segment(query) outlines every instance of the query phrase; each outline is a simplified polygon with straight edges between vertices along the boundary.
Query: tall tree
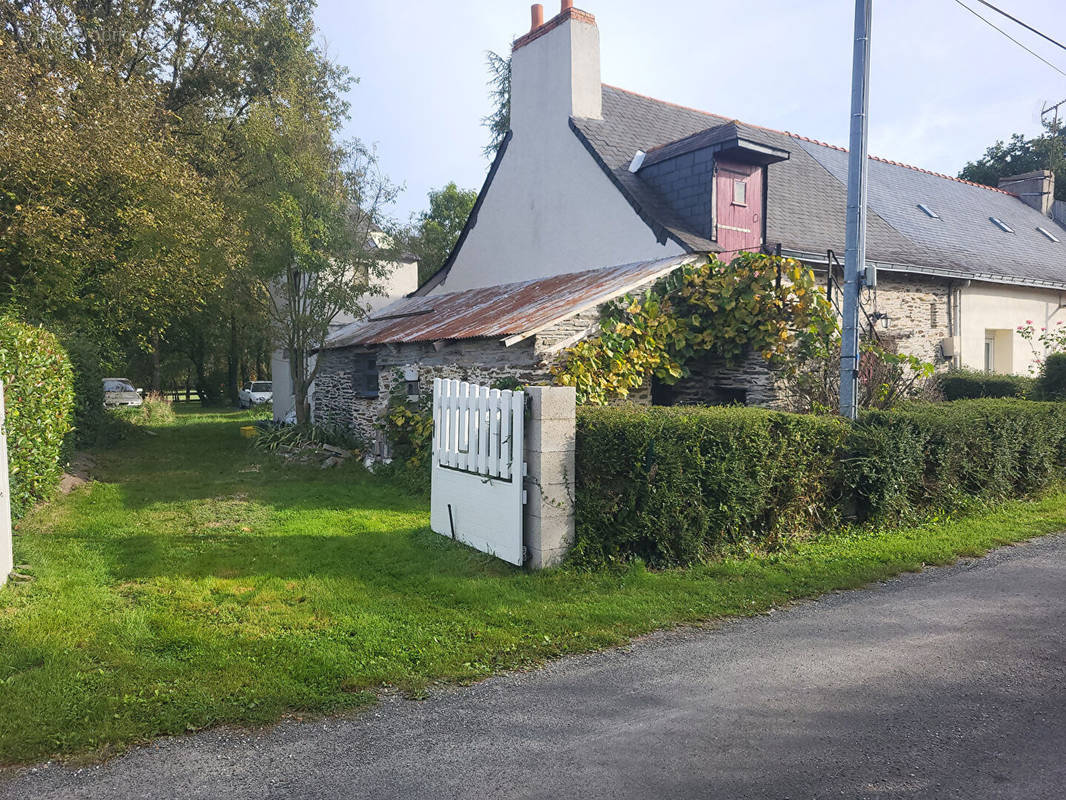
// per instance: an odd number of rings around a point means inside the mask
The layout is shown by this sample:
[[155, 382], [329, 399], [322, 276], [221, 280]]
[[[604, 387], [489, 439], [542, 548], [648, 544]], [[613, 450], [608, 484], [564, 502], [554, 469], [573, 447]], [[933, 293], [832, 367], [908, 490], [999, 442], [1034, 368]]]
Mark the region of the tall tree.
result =
[[510, 128], [511, 72], [511, 58], [503, 56], [493, 51], [487, 51], [486, 60], [489, 73], [489, 92], [492, 109], [491, 113], [482, 119], [482, 124], [490, 130], [490, 141], [483, 149], [485, 156], [490, 159], [494, 157]]
[[405, 248], [418, 259], [419, 283], [423, 282], [441, 268], [454, 246], [470, 214], [477, 197], [477, 191], [460, 189], [453, 181], [442, 188], [429, 191], [429, 208], [416, 217], [404, 240]]
[[1016, 133], [1006, 142], [1000, 140], [988, 148], [980, 159], [966, 164], [959, 174], [960, 178], [996, 187], [1000, 178], [1040, 169], [1051, 169], [1055, 175], [1055, 199], [1066, 200], [1066, 132], [1056, 119], [1044, 122], [1044, 133], [1031, 139]]

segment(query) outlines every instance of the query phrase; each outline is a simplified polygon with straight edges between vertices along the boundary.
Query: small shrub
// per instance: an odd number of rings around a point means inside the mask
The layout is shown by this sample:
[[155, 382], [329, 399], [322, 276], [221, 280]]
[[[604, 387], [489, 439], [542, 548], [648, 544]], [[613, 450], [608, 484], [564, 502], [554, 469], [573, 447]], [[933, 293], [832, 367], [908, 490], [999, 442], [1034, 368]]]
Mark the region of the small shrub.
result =
[[1036, 382], [1034, 393], [1039, 399], [1048, 400], [1066, 400], [1066, 353], [1055, 353], [1048, 356], [1041, 367], [1040, 374]]
[[172, 402], [159, 392], [149, 392], [144, 396], [142, 405], [139, 409], [140, 420], [146, 424], [165, 424], [175, 421], [176, 417]]
[[324, 444], [361, 453], [365, 451], [366, 445], [365, 440], [353, 429], [341, 425], [321, 424], [287, 425], [270, 423], [261, 428], [254, 440], [254, 447], [269, 452], [274, 452], [287, 447], [294, 448], [310, 444]]
[[35, 503], [49, 497], [57, 486], [62, 470], [61, 459], [65, 438], [70, 431], [74, 404], [73, 375], [69, 358], [54, 335], [44, 330], [7, 317], [0, 317], [0, 380], [4, 382], [12, 516], [17, 520]]
[[1025, 376], [1005, 375], [972, 370], [952, 370], [935, 377], [945, 400], [952, 401], [966, 399], [993, 398], [1027, 398], [1033, 390], [1033, 379]]

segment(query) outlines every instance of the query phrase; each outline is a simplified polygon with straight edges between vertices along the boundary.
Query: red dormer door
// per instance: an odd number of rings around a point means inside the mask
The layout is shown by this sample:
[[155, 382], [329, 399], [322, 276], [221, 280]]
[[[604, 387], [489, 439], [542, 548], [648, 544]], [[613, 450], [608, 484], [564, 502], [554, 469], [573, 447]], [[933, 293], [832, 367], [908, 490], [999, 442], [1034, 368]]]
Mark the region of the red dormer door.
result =
[[763, 243], [763, 199], [764, 171], [761, 166], [718, 161], [715, 180], [715, 214], [714, 223], [715, 239], [723, 251], [721, 257], [728, 259], [740, 251], [758, 251]]

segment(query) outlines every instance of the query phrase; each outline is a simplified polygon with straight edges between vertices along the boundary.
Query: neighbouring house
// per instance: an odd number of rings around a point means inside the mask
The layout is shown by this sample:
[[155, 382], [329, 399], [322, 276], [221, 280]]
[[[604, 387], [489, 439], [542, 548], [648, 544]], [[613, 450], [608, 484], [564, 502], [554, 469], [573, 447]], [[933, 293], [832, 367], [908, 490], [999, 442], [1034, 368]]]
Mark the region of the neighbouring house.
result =
[[[649, 269], [712, 253], [725, 261], [742, 250], [773, 250], [806, 262], [829, 284], [844, 250], [847, 154], [843, 148], [639, 95], [601, 82], [598, 31], [594, 17], [563, 0], [561, 12], [546, 23], [534, 5], [532, 30], [512, 44], [511, 129], [498, 152], [461, 236], [445, 264], [413, 296], [344, 329], [325, 344], [330, 390], [321, 382], [320, 416], [365, 427], [398, 374], [406, 370], [412, 391], [428, 391], [423, 376], [543, 376], [554, 349], [596, 330], [594, 300], [605, 303], [610, 294], [554, 296], [550, 324], [540, 318], [542, 281], [606, 283], [615, 270]], [[1066, 237], [1060, 205], [1052, 203], [1054, 174], [1044, 170], [1004, 179], [996, 189], [873, 156], [869, 163], [867, 258], [877, 268], [878, 282], [863, 300], [869, 323], [902, 350], [945, 368], [953, 365], [1006, 373], [1026, 372], [1034, 362], [1031, 347], [1016, 329], [1030, 319], [1040, 328], [1066, 319]], [[774, 402], [767, 376], [748, 364], [729, 370], [719, 367], [663, 398], [665, 402], [713, 401]], [[473, 305], [486, 320], [512, 320], [503, 328], [455, 325]], [[549, 326], [530, 334], [519, 320], [529, 317]], [[564, 336], [553, 336], [552, 325], [574, 326], [581, 323]]]
[[[330, 324], [331, 336], [357, 321], [371, 315], [416, 290], [418, 285], [418, 263], [413, 256], [403, 255], [399, 261], [386, 263], [384, 270], [386, 276], [379, 287], [379, 293], [368, 295], [359, 302], [366, 313], [357, 317], [347, 313], [338, 314]], [[275, 421], [295, 421], [295, 401], [289, 356], [285, 349], [274, 349], [271, 360], [271, 372], [273, 399], [273, 417]], [[317, 386], [313, 384], [309, 393], [313, 418]], [[317, 356], [312, 354], [309, 365], [310, 370], [314, 368]]]

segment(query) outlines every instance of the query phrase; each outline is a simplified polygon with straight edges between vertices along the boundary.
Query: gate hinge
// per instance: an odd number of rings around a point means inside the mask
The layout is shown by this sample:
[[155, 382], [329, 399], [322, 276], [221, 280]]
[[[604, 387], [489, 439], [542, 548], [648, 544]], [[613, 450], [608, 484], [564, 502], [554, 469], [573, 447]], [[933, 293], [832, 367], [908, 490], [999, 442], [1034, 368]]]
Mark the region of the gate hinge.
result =
[[527, 503], [527, 490], [523, 489], [522, 492], [522, 503], [523, 505]]

